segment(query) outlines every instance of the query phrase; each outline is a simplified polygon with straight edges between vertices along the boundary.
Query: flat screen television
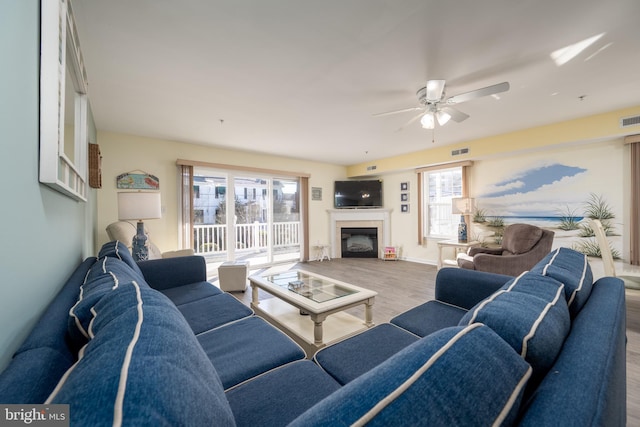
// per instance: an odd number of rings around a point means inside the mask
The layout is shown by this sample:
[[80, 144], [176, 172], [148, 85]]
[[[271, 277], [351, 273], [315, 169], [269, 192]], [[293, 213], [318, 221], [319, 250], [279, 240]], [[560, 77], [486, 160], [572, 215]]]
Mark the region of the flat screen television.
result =
[[350, 180], [348, 181], [335, 181], [334, 190], [334, 204], [335, 208], [379, 208], [383, 207], [382, 180]]

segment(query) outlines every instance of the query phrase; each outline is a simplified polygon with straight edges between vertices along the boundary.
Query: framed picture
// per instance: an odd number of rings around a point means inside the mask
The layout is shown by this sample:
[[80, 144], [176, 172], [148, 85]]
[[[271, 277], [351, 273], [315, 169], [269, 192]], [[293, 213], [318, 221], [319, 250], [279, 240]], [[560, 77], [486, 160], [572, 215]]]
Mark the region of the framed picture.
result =
[[409, 204], [402, 204], [401, 207], [401, 212], [404, 213], [409, 213]]
[[409, 187], [409, 182], [401, 182], [400, 187], [401, 191], [408, 191]]
[[312, 187], [311, 192], [311, 199], [314, 201], [322, 201], [322, 188], [320, 187]]
[[409, 194], [407, 193], [401, 193], [401, 201], [404, 202], [408, 202], [409, 200]]
[[116, 187], [119, 189], [150, 189], [159, 190], [159, 179], [155, 176], [142, 171], [138, 172], [134, 171], [118, 175], [116, 179]]

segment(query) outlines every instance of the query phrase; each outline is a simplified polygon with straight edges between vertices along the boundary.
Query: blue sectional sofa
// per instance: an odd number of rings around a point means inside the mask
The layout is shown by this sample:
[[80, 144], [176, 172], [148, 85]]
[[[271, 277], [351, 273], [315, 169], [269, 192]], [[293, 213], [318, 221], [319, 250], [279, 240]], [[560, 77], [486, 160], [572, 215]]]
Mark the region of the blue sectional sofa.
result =
[[625, 324], [624, 287], [617, 278], [602, 278], [594, 284], [586, 258], [570, 250], [555, 251], [528, 273], [516, 278], [448, 268], [437, 274], [436, 300], [424, 303], [386, 323], [321, 350], [311, 362], [297, 344], [232, 297], [207, 282], [204, 258], [193, 256], [135, 263], [123, 243], [109, 242], [96, 257], [85, 260], [68, 280], [0, 376], [0, 404], [69, 403], [71, 425], [186, 425], [246, 426], [423, 425], [625, 425]]

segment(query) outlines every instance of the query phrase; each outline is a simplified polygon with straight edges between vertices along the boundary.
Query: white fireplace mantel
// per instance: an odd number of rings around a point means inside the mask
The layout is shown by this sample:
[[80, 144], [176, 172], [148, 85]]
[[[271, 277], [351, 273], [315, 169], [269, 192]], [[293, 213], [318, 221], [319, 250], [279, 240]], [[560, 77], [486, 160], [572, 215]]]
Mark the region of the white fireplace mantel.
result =
[[341, 258], [340, 239], [340, 229], [344, 226], [353, 226], [357, 227], [376, 226], [379, 228], [378, 239], [378, 257], [382, 258], [384, 253], [383, 248], [391, 245], [390, 216], [393, 209], [373, 208], [368, 209], [331, 209], [327, 210], [329, 215], [330, 223], [331, 242], [330, 243], [332, 258]]

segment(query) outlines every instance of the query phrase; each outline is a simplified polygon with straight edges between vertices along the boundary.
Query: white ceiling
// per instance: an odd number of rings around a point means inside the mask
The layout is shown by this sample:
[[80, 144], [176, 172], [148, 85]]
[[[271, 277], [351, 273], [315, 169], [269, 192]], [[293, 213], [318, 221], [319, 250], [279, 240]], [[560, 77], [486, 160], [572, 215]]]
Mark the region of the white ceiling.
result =
[[[348, 165], [525, 128], [640, 105], [640, 0], [629, 0], [301, 0], [72, 0], [89, 80], [91, 104], [98, 129], [116, 132]], [[497, 100], [488, 96], [456, 106], [472, 117], [461, 123], [451, 122], [433, 132], [421, 128], [418, 122], [399, 130], [415, 113], [372, 118], [372, 114], [419, 105], [415, 93], [429, 79], [446, 79], [448, 96], [507, 81], [512, 87]], [[549, 53], [602, 33], [602, 37], [564, 66], [556, 66]]]

